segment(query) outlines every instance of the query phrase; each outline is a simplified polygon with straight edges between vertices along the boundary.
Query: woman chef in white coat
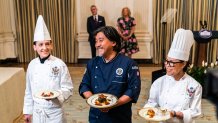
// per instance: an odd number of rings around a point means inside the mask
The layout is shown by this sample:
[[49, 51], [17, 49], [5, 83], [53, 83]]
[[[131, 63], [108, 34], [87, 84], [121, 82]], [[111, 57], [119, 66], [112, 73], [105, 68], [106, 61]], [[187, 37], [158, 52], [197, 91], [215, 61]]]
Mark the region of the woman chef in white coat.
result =
[[200, 84], [194, 79], [185, 72], [187, 68], [187, 62], [189, 58], [189, 54], [192, 44], [193, 46], [194, 41], [193, 34], [190, 30], [178, 29], [175, 34], [174, 37], [172, 44], [166, 59], [164, 63], [166, 68], [166, 75], [163, 76], [157, 79], [152, 85], [150, 91], [149, 99], [148, 100], [144, 107], [159, 107], [168, 109], [171, 113], [172, 118], [165, 122], [174, 123], [193, 123], [194, 121], [193, 119], [201, 114], [201, 104], [202, 88]]
[[[47, 28], [41, 15], [38, 18], [35, 30], [34, 37], [34, 44], [33, 46], [39, 57], [35, 58], [29, 63], [26, 75], [26, 86], [23, 111], [24, 115], [24, 119], [26, 123], [31, 123], [29, 122], [38, 123], [63, 123], [64, 121], [62, 105], [64, 101], [68, 99], [72, 94], [73, 84], [67, 67], [65, 63], [60, 59], [51, 55], [52, 45], [51, 39]], [[35, 94], [44, 90], [53, 90], [59, 92], [60, 95], [56, 98], [47, 100], [45, 99], [36, 98]]]

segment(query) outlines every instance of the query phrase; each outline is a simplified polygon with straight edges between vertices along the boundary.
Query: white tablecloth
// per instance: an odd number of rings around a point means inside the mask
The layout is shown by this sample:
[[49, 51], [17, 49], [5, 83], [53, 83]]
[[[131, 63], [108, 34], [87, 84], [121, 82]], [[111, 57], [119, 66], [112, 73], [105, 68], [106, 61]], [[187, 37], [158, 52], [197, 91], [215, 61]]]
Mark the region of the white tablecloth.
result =
[[12, 123], [14, 119], [20, 115], [22, 111], [23, 106], [23, 102], [25, 89], [25, 73], [23, 68], [2, 67], [1, 67], [0, 68], [0, 122], [3, 123]]

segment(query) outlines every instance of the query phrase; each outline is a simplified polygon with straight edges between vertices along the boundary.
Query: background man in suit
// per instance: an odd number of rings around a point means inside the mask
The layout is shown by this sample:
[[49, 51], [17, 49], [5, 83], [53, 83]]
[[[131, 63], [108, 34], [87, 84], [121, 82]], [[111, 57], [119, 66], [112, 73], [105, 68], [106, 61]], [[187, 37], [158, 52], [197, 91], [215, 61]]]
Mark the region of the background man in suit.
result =
[[105, 20], [104, 17], [97, 14], [97, 7], [94, 5], [93, 4], [90, 8], [92, 15], [93, 16], [88, 17], [87, 20], [87, 31], [89, 34], [89, 39], [88, 39], [90, 43], [92, 55], [92, 58], [96, 56], [95, 40], [94, 35], [93, 37], [93, 32], [100, 27], [107, 25], [105, 24]]

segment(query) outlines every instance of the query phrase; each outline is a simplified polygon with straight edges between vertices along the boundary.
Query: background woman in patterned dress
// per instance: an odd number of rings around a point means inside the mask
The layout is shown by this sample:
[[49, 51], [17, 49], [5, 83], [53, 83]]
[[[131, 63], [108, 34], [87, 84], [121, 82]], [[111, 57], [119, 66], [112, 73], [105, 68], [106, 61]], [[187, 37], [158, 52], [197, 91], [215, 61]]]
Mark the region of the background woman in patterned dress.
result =
[[139, 51], [139, 49], [137, 41], [134, 33], [135, 29], [135, 27], [136, 23], [134, 18], [132, 17], [131, 16], [131, 12], [129, 8], [128, 7], [124, 7], [122, 10], [122, 17], [118, 18], [117, 22], [118, 30], [118, 31], [122, 38], [123, 39], [121, 53], [122, 53], [130, 57], [135, 53]]

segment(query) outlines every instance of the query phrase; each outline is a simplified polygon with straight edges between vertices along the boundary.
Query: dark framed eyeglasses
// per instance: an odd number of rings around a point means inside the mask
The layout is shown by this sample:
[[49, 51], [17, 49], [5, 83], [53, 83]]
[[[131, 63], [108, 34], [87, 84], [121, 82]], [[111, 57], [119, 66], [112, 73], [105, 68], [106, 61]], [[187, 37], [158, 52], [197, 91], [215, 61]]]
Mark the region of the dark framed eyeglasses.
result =
[[169, 61], [166, 59], [165, 58], [164, 63], [165, 65], [169, 65], [169, 67], [173, 67], [176, 66], [174, 65], [178, 63], [182, 63], [185, 62], [181, 60], [179, 61], [174, 62], [176, 61]]

